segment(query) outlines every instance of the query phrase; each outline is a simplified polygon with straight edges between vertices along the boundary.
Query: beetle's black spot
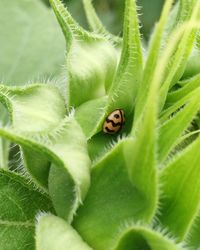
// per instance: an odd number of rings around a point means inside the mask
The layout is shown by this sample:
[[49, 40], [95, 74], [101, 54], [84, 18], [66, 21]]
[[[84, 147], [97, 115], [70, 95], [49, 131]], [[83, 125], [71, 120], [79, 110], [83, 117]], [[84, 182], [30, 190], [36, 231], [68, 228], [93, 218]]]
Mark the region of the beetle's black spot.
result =
[[121, 118], [120, 117], [120, 115], [118, 114], [114, 114], [114, 117], [117, 119]]
[[117, 131], [113, 130], [112, 130], [107, 127], [105, 127], [106, 131], [109, 133], [115, 133]]
[[106, 120], [107, 123], [112, 123], [113, 128], [114, 127], [121, 126], [122, 123], [120, 122], [115, 123], [114, 121], [109, 119], [108, 117]]

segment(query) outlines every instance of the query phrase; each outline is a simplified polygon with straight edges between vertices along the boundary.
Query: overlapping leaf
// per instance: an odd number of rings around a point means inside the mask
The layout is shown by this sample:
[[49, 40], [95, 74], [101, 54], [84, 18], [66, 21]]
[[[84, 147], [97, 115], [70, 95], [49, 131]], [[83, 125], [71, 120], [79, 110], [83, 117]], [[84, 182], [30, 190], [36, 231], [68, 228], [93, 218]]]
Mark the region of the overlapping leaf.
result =
[[199, 137], [196, 141], [185, 150], [166, 167], [162, 170], [160, 180], [163, 186], [163, 192], [161, 198], [161, 214], [159, 218], [162, 224], [170, 230], [179, 241], [183, 240], [187, 234], [199, 211], [200, 203], [200, 184], [199, 180], [200, 176], [200, 171], [199, 167], [200, 165], [200, 161], [199, 148], [200, 140]]
[[[114, 80], [110, 82], [111, 86], [109, 90], [108, 97], [108, 101], [101, 104], [100, 99], [97, 99], [87, 104], [83, 104], [83, 108], [80, 107], [81, 112], [77, 111], [78, 112], [77, 116], [82, 127], [86, 127], [90, 128], [91, 131], [86, 134], [89, 138], [101, 130], [103, 121], [106, 115], [107, 114], [115, 109], [119, 108], [123, 108], [126, 114], [127, 120], [132, 121], [132, 114], [134, 106], [135, 98], [137, 94], [137, 90], [140, 84], [143, 65], [143, 61], [142, 48], [140, 39], [139, 24], [137, 16], [136, 6], [136, 2], [133, 0], [127, 0], [126, 3], [125, 13], [124, 30], [123, 44], [122, 48], [121, 57]], [[87, 117], [87, 111], [85, 107], [94, 112], [95, 121], [92, 129], [92, 123], [88, 126], [88, 122], [83, 121], [86, 119], [80, 119], [80, 117]], [[102, 110], [96, 110], [97, 105]], [[92, 110], [93, 106], [95, 108]]]
[[68, 105], [76, 107], [88, 100], [97, 98], [103, 96], [105, 93], [105, 86], [109, 86], [112, 82], [113, 76], [114, 76], [117, 63], [117, 54], [115, 49], [111, 42], [105, 37], [100, 35], [96, 35], [88, 32], [79, 26], [71, 16], [67, 9], [63, 5], [60, 0], [51, 0], [50, 2], [60, 24], [66, 39], [67, 45], [67, 62], [66, 62], [68, 82]]
[[122, 234], [117, 245], [114, 249], [115, 250], [126, 250], [130, 249], [134, 250], [139, 249], [158, 250], [162, 249], [163, 250], [178, 250], [185, 249], [183, 248], [185, 247], [175, 243], [175, 241], [171, 239], [167, 236], [155, 231], [156, 230], [151, 230], [150, 228], [139, 226], [131, 226], [126, 229], [125, 233]]
[[[72, 116], [65, 117], [65, 108], [64, 101], [56, 88], [43, 85], [34, 85], [23, 88], [10, 88], [3, 86], [1, 88], [1, 99], [7, 106], [11, 116], [12, 124], [12, 128], [0, 128], [0, 135], [21, 145], [24, 156], [25, 165], [28, 171], [31, 175], [33, 179], [44, 191], [48, 189], [54, 205], [57, 212], [60, 216], [71, 220], [75, 211], [84, 198], [90, 183], [89, 170], [90, 161], [87, 154], [86, 141], [81, 129]], [[51, 161], [55, 164], [50, 166]], [[32, 161], [32, 157], [36, 158]]]
[[38, 220], [36, 231], [36, 250], [56, 250], [54, 249], [64, 250], [68, 249], [69, 250], [92, 250], [81, 238], [75, 230], [68, 224], [63, 220], [58, 217], [48, 214], [39, 217]]
[[129, 179], [126, 163], [123, 151], [123, 145], [128, 142], [125, 140], [116, 145], [111, 152], [108, 153], [105, 157], [95, 164], [92, 170], [91, 183], [91, 187], [85, 200], [84, 203], [77, 212], [73, 225], [90, 246], [98, 250], [104, 250], [112, 247], [114, 243], [113, 238], [119, 230], [119, 226], [130, 220], [146, 220], [149, 216], [149, 203], [144, 195]]
[[[101, 24], [89, 0], [84, 1], [89, 21], [95, 33], [87, 32], [76, 23], [60, 0], [51, 0], [51, 4], [63, 31], [67, 42], [68, 98], [68, 108], [74, 105], [76, 121], [73, 115], [66, 116], [65, 102], [56, 88], [43, 85], [35, 85], [22, 88], [11, 88], [0, 86], [0, 100], [7, 108], [11, 118], [11, 124], [0, 129], [0, 136], [21, 145], [25, 167], [38, 187], [49, 193], [58, 216], [63, 217], [70, 225], [61, 219], [50, 214], [40, 217], [37, 224], [36, 241], [36, 249], [69, 249], [122, 250], [132, 249], [171, 250], [185, 249], [176, 243], [187, 239], [189, 246], [198, 247], [200, 194], [199, 175], [200, 157], [198, 153], [200, 144], [199, 137], [169, 163], [169, 154], [177, 144], [199, 109], [200, 92], [198, 83], [199, 76], [184, 82], [179, 82], [180, 90], [168, 93], [170, 88], [181, 78], [188, 58], [194, 44], [199, 18], [200, 1], [181, 0], [170, 31], [165, 33], [173, 0], [167, 0], [160, 20], [153, 35], [144, 71], [141, 43], [135, 0], [126, 0], [123, 45], [119, 65], [117, 60], [118, 54], [111, 41], [116, 41]], [[106, 114], [117, 108], [123, 108], [127, 114], [126, 131], [128, 136], [118, 140], [104, 150], [103, 148], [116, 138], [100, 133]], [[166, 235], [144, 225], [151, 223], [156, 214], [153, 227], [156, 223], [169, 230], [176, 242]], [[93, 164], [90, 187], [90, 162], [87, 151], [86, 136], [89, 140], [88, 145]], [[160, 162], [166, 164], [158, 176]], [[178, 29], [172, 35], [171, 31], [179, 25]], [[158, 119], [159, 109], [164, 110]], [[98, 159], [94, 160], [98, 153], [102, 154]], [[166, 49], [162, 48], [164, 37]], [[133, 117], [134, 107], [135, 111], [134, 124]], [[161, 186], [163, 192], [158, 192]], [[158, 202], [160, 194], [160, 205]]]
[[180, 110], [170, 119], [166, 122], [160, 127], [159, 146], [159, 159], [161, 162], [165, 160], [168, 154], [172, 149], [175, 145], [179, 138], [187, 128], [197, 113], [199, 109], [200, 105], [199, 101], [200, 95], [199, 97], [200, 92], [199, 91], [200, 89], [197, 89], [196, 93], [192, 95], [194, 96], [188, 100], [184, 103], [185, 107], [182, 107], [182, 110]]
[[[161, 108], [163, 107], [166, 99], [167, 94], [170, 88], [177, 83], [178, 79], [179, 81], [181, 77], [182, 76], [185, 69], [187, 63], [187, 59], [188, 59], [194, 45], [195, 40], [197, 32], [198, 32], [199, 10], [200, 2], [198, 1], [193, 1], [192, 8], [193, 10], [190, 19], [186, 25], [184, 30], [184, 24], [182, 29], [180, 26], [177, 31], [176, 29], [174, 37], [172, 36], [172, 40], [174, 39], [174, 44], [178, 43], [174, 49], [175, 49], [174, 53], [168, 64], [168, 67], [164, 82], [163, 83], [160, 92]], [[181, 33], [183, 34], [178, 34]]]
[[99, 33], [105, 36], [106, 36], [112, 40], [116, 45], [120, 46], [122, 42], [121, 38], [117, 37], [108, 32], [101, 22], [92, 4], [92, 0], [83, 0], [83, 3], [87, 19], [90, 27], [94, 32]]
[[0, 80], [10, 85], [14, 85], [25, 84], [26, 82], [35, 80], [39, 78], [43, 78], [47, 79], [59, 74], [61, 71], [61, 66], [64, 62], [65, 58], [65, 45], [64, 40], [51, 10], [48, 8], [40, 1], [15, 0], [12, 1], [0, 0], [0, 24], [1, 22], [0, 33], [1, 38], [0, 41]]
[[200, 231], [200, 217], [198, 216], [195, 220], [191, 229], [186, 240], [188, 246], [192, 248], [197, 249], [200, 247], [200, 237], [199, 239]]
[[43, 194], [36, 190], [34, 186], [29, 181], [18, 175], [14, 173], [7, 171], [0, 170], [0, 196], [1, 200], [0, 207], [0, 235], [1, 249], [20, 249], [18, 250], [34, 249], [34, 239], [35, 217], [40, 211], [49, 211], [54, 212], [51, 201], [47, 195]]
[[[154, 215], [157, 204], [157, 193], [158, 189], [157, 182], [156, 155], [156, 133], [157, 107], [158, 101], [156, 97], [158, 86], [155, 82], [151, 87], [144, 113], [140, 122], [136, 130], [134, 125], [132, 133], [135, 137], [126, 138], [119, 142], [103, 157], [98, 160], [94, 165], [92, 169], [91, 183], [91, 187], [82, 207], [77, 212], [73, 225], [88, 243], [95, 249], [104, 249], [113, 248], [115, 244], [113, 240], [118, 231], [120, 226], [127, 222], [138, 221], [142, 221], [149, 222]], [[109, 225], [106, 223], [109, 219]], [[154, 100], [153, 105], [151, 100]]]
[[152, 38], [150, 45], [146, 62], [144, 70], [143, 75], [142, 81], [140, 85], [136, 101], [135, 113], [134, 118], [136, 122], [140, 117], [142, 113], [146, 103], [146, 98], [147, 98], [150, 87], [150, 85], [153, 81], [154, 75], [155, 77], [155, 72], [158, 74], [162, 74], [156, 67], [158, 64], [160, 67], [159, 60], [158, 61], [160, 54], [161, 47], [162, 37], [164, 33], [164, 30], [173, 0], [168, 0], [165, 5], [159, 22], [157, 25]]

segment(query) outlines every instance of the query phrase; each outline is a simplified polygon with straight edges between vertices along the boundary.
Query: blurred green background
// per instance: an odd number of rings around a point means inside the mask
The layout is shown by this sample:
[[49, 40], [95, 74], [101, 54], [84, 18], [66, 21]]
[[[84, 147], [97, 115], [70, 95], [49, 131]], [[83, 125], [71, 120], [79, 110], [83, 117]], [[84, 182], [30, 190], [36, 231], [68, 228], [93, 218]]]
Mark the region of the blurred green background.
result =
[[[113, 33], [118, 35], [122, 33], [123, 19], [124, 5], [124, 0], [94, 0], [93, 2], [99, 16], [104, 24], [107, 28], [109, 30]], [[160, 13], [164, 2], [164, 0], [138, 0], [137, 2], [139, 10], [142, 27], [142, 31], [144, 38], [148, 39], [150, 33], [152, 29], [154, 24], [159, 18]], [[80, 4], [80, 0], [66, 0], [66, 1], [75, 17], [77, 17], [77, 20], [85, 24], [85, 20], [84, 16], [81, 17], [80, 15], [82, 8]]]
[[[48, 79], [60, 78], [61, 74], [63, 74], [65, 61], [65, 41], [61, 30], [53, 12], [50, 7], [48, 0], [0, 0], [0, 79], [3, 84], [14, 85], [26, 84], [28, 82], [47, 82]], [[93, 0], [94, 5], [100, 18], [108, 30], [114, 34], [122, 35], [124, 4], [124, 0]], [[143, 38], [147, 40], [153, 28], [154, 23], [158, 20], [164, 0], [137, 0], [139, 8], [140, 18], [142, 25], [142, 30]], [[74, 18], [84, 27], [88, 28], [82, 4], [82, 0], [63, 0], [68, 7]]]
[[[93, 3], [99, 16], [104, 24], [107, 28], [109, 30], [113, 33], [117, 35], [121, 34], [122, 30], [123, 21], [124, 1], [126, 0], [93, 0]], [[147, 40], [154, 24], [158, 20], [164, 1], [166, 0], [138, 0], [137, 3], [139, 9], [139, 13], [141, 14], [140, 18], [142, 25], [142, 33]], [[87, 24], [84, 14], [82, 5], [80, 0], [63, 0], [67, 5], [71, 12], [78, 22], [86, 28]], [[48, 0], [43, 0], [48, 6]]]

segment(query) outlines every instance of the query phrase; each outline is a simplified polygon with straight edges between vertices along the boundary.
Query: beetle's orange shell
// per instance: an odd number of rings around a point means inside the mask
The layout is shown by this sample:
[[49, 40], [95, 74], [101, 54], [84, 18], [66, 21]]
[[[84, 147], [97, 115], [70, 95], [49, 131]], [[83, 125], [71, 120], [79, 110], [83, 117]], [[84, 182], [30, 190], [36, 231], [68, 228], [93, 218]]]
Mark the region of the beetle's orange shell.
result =
[[113, 111], [107, 116], [107, 117], [103, 125], [103, 132], [106, 133], [110, 134], [114, 134], [120, 131], [122, 127], [125, 122], [125, 120], [124, 111], [121, 109], [117, 109]]

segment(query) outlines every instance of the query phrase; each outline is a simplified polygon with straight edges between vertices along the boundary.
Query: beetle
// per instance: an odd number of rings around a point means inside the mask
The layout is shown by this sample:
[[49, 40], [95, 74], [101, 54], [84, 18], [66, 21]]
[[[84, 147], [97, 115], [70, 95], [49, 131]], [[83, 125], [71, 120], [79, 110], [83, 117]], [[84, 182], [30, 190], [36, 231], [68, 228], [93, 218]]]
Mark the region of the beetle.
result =
[[125, 117], [124, 110], [122, 109], [116, 109], [109, 114], [105, 120], [104, 124], [103, 125], [103, 132], [107, 134], [114, 134], [120, 131], [122, 128], [125, 122]]

